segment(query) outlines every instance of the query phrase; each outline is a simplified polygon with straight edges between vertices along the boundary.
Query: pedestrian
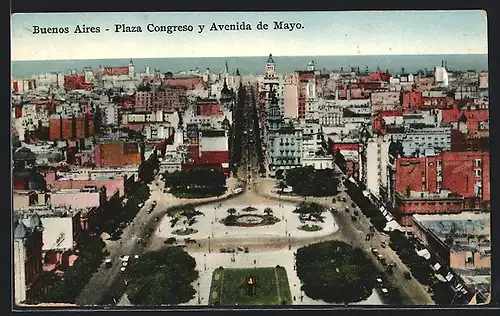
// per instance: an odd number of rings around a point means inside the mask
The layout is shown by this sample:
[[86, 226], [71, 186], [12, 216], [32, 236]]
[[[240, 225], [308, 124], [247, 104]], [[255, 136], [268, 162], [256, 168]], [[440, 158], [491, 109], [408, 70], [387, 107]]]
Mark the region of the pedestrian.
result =
[[256, 264], [256, 260], [254, 260], [254, 264]]

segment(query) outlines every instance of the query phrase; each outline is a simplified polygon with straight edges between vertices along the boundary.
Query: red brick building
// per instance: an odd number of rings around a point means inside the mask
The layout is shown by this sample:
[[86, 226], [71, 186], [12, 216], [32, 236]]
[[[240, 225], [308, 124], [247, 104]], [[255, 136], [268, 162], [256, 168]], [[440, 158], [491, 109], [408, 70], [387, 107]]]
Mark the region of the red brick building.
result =
[[163, 110], [167, 112], [184, 111], [187, 106], [186, 88], [182, 86], [165, 86], [157, 89], [143, 90], [138, 90], [135, 95], [135, 103], [134, 108], [136, 111]]
[[128, 165], [139, 165], [141, 162], [141, 156], [138, 143], [134, 142], [113, 141], [111, 142], [106, 142], [94, 145], [94, 152], [95, 162], [96, 166], [101, 167], [118, 167]]
[[[394, 198], [397, 213], [405, 215], [435, 213], [457, 213], [468, 210], [477, 210], [489, 208], [490, 200], [490, 165], [488, 152], [444, 152], [433, 157], [403, 158], [398, 158], [395, 163], [396, 172], [395, 177], [395, 188], [396, 194]], [[400, 219], [403, 225], [411, 225], [411, 219]]]
[[86, 83], [85, 76], [83, 75], [73, 75], [69, 76], [65, 76], [64, 79], [64, 88], [67, 90], [81, 90], [90, 89], [94, 86], [90, 83]]
[[164, 83], [165, 86], [178, 86], [182, 87], [187, 90], [205, 90], [207, 87], [206, 83], [204, 82], [202, 77], [194, 77], [178, 78], [174, 78], [169, 76], [165, 78]]
[[460, 118], [464, 115], [466, 119], [467, 129], [469, 131], [476, 131], [480, 129], [482, 123], [489, 121], [489, 110], [485, 108], [474, 108], [471, 106], [464, 105], [460, 103], [454, 102], [451, 108], [442, 111], [442, 123], [454, 123], [458, 122]]
[[442, 190], [448, 190], [466, 198], [478, 198], [483, 202], [490, 202], [490, 165], [488, 152], [444, 152], [432, 157], [404, 158], [398, 158], [396, 161], [396, 179], [395, 187], [397, 193], [406, 194], [408, 190], [419, 192], [439, 193]]
[[298, 118], [301, 119], [305, 119], [307, 99], [305, 91], [308, 83], [310, 83], [310, 81], [314, 81], [315, 83], [316, 77], [315, 72], [311, 71], [300, 71], [297, 73], [298, 79], [298, 83], [297, 87], [298, 91]]
[[201, 116], [224, 116], [224, 112], [223, 112], [220, 104], [215, 100], [201, 100], [203, 101], [198, 101], [196, 104], [196, 115]]
[[64, 116], [54, 117], [50, 118], [49, 123], [49, 140], [53, 141], [56, 140], [66, 140], [73, 139], [86, 138], [94, 136], [98, 134], [100, 122], [94, 119], [93, 115], [86, 115], [79, 117], [62, 117]]
[[403, 94], [402, 106], [404, 113], [408, 113], [420, 110], [422, 103], [423, 98], [422, 96], [422, 92], [420, 91], [405, 91]]

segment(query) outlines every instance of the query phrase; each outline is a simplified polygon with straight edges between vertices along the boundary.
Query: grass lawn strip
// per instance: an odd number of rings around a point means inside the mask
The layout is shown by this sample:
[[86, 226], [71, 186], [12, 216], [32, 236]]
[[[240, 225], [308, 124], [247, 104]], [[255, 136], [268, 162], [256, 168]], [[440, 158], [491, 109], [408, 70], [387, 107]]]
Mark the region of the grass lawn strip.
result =
[[284, 267], [280, 267], [276, 269], [278, 275], [279, 281], [280, 290], [282, 298], [281, 302], [280, 300], [280, 305], [284, 299], [285, 300], [287, 304], [292, 304], [292, 298], [289, 281], [288, 278], [286, 269]]
[[[267, 268], [226, 269], [214, 271], [214, 275], [211, 293], [210, 292], [211, 303], [217, 302], [218, 304], [225, 305], [281, 305], [284, 300], [287, 304], [291, 304], [291, 296], [288, 282], [284, 268], [279, 268], [269, 267]], [[245, 296], [241, 287], [249, 276], [255, 277], [257, 288], [257, 294], [254, 296]], [[219, 280], [215, 280], [215, 273], [220, 273]], [[213, 298], [213, 293], [218, 290], [215, 300]], [[274, 289], [275, 286], [279, 288]]]
[[280, 284], [278, 276], [277, 270], [275, 267], [274, 271], [276, 283], [277, 287], [276, 285], [278, 300], [278, 304], [280, 304], [282, 302], [280, 290]]

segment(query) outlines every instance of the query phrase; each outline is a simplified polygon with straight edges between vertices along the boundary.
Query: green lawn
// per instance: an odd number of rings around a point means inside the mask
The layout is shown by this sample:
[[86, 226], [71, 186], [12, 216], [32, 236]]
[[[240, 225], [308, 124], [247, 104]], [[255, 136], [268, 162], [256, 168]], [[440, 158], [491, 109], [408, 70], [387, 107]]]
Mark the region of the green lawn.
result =
[[[272, 305], [291, 304], [292, 300], [286, 269], [282, 267], [272, 268], [225, 269], [216, 269], [213, 274], [210, 295], [210, 305], [238, 305], [242, 306], [255, 305]], [[247, 296], [242, 286], [246, 281], [249, 276], [255, 277], [256, 285], [256, 294], [253, 296]]]

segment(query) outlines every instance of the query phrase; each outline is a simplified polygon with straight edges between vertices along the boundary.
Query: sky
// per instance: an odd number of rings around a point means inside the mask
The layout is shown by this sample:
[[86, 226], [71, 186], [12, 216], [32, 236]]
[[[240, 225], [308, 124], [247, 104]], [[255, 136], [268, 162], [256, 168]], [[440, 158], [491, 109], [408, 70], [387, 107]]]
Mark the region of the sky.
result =
[[[11, 49], [12, 61], [135, 58], [192, 57], [264, 56], [271, 52], [277, 56], [332, 56], [365, 55], [462, 54], [487, 54], [487, 15], [481, 10], [463, 11], [380, 11], [336, 12], [202, 12], [184, 13], [177, 12], [137, 13], [54, 13], [14, 14], [11, 18], [12, 45]], [[193, 25], [193, 32], [175, 32], [171, 34], [147, 31], [147, 24], [162, 25]], [[234, 24], [245, 22], [253, 27], [251, 31], [208, 31], [212, 24]], [[33, 34], [34, 26], [42, 28], [69, 27], [69, 34]], [[301, 24], [303, 28], [291, 31], [273, 29], [274, 20]], [[115, 33], [115, 23], [141, 27], [143, 33]], [[76, 25], [100, 27], [100, 33], [84, 34], [74, 34]], [[256, 30], [258, 21], [269, 24], [269, 30]], [[198, 33], [199, 25], [206, 25], [203, 33]]]

